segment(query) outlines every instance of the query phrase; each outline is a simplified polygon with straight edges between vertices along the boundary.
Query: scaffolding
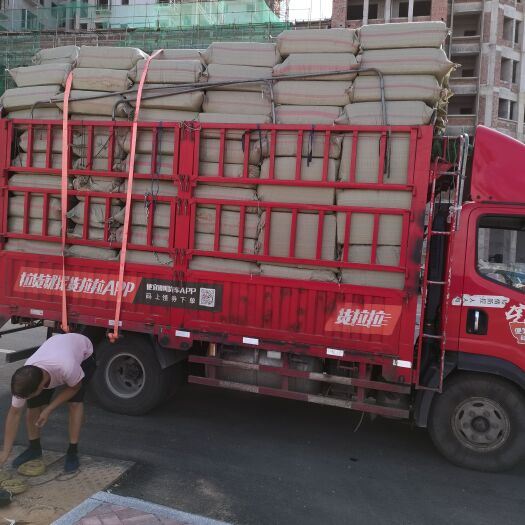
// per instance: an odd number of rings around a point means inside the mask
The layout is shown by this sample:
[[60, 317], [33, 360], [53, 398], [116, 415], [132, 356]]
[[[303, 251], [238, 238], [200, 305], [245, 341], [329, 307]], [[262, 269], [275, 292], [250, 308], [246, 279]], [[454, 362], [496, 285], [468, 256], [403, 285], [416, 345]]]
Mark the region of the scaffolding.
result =
[[0, 35], [0, 95], [6, 89], [10, 87], [14, 87], [14, 83], [9, 75], [5, 70], [9, 68], [27, 65], [31, 65], [31, 58], [40, 48], [40, 39], [38, 35], [29, 33], [30, 34], [14, 34]]
[[[36, 18], [31, 19], [29, 28], [0, 32], [0, 94], [6, 89], [15, 86], [5, 69], [30, 65], [32, 56], [40, 49], [68, 45], [122, 46], [138, 47], [149, 53], [160, 48], [206, 48], [212, 41], [237, 41], [268, 42], [290, 26], [270, 10], [263, 0], [223, 0], [214, 2], [158, 4], [144, 4], [112, 7], [110, 12], [88, 4], [67, 4], [47, 9], [41, 8], [36, 10]], [[22, 19], [14, 9], [11, 13], [0, 19], [0, 31]]]
[[8, 9], [0, 11], [0, 31], [16, 32], [21, 31], [68, 31], [126, 29], [151, 29], [155, 30], [254, 24], [280, 23], [281, 19], [267, 4], [264, 0], [207, 0], [195, 2], [170, 2], [163, 0], [157, 3], [136, 3], [132, 2], [128, 5], [112, 5], [109, 0], [97, 0], [96, 2], [66, 3], [47, 8], [39, 7], [31, 11], [24, 9]]

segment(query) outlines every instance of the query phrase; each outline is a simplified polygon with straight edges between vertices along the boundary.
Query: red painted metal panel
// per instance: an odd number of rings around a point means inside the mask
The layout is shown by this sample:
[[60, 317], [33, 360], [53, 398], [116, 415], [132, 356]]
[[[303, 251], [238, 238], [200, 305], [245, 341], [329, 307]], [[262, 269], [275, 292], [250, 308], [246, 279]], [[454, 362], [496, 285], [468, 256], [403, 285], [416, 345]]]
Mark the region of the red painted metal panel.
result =
[[[324, 134], [323, 173], [320, 181], [302, 181], [301, 164], [302, 142], [312, 130], [311, 126], [174, 123], [139, 123], [139, 130], [151, 132], [152, 163], [148, 173], [139, 174], [136, 178], [172, 181], [179, 188], [177, 197], [148, 197], [154, 214], [156, 204], [167, 203], [172, 207], [172, 223], [168, 247], [152, 247], [153, 222], [147, 221], [147, 244], [129, 245], [130, 249], [170, 254], [174, 262], [170, 267], [133, 264], [126, 264], [126, 290], [122, 311], [122, 328], [157, 333], [182, 329], [191, 331], [194, 339], [243, 342], [244, 337], [255, 339], [264, 347], [280, 346], [317, 356], [389, 365], [387, 380], [410, 382], [411, 369], [393, 367], [393, 358], [412, 363], [420, 255], [429, 174], [432, 138], [432, 127], [315, 126], [315, 131]], [[195, 198], [194, 191], [199, 184], [228, 184], [233, 181], [224, 177], [224, 151], [229, 133], [240, 135], [244, 149], [243, 176], [235, 180], [235, 186], [252, 187], [254, 180], [248, 177], [250, 143], [263, 135], [269, 138], [270, 178], [257, 180], [257, 184], [300, 188], [367, 189], [388, 192], [404, 190], [413, 194], [410, 210], [364, 206], [310, 205], [282, 202], [263, 202]], [[31, 310], [43, 310], [45, 319], [59, 319], [59, 295], [56, 289], [61, 258], [1, 251], [0, 255], [0, 268], [6, 277], [0, 289], [0, 311], [31, 318]], [[374, 270], [405, 275], [405, 284], [402, 290], [343, 284], [188, 270], [189, 261], [196, 255], [227, 259], [311, 267]], [[118, 262], [68, 258], [67, 295], [71, 321], [109, 326], [114, 310], [114, 281], [117, 277]], [[396, 215], [402, 218], [402, 243], [399, 265], [387, 266], [376, 264], [380, 215]], [[383, 177], [388, 136], [411, 134], [411, 142], [407, 184], [389, 184]], [[357, 143], [364, 132], [381, 137], [378, 183], [355, 183]], [[350, 224], [353, 214], [360, 212], [374, 215], [374, 227], [370, 262], [350, 264], [348, 247], [351, 243]], [[353, 147], [348, 182], [328, 181], [329, 150], [332, 137], [338, 134], [352, 135]], [[296, 171], [286, 180], [277, 180], [273, 171], [278, 131], [297, 134]], [[345, 246], [340, 260], [322, 260], [322, 239], [328, 214], [345, 213]], [[2, 236], [57, 242], [49, 236], [7, 232], [5, 173], [23, 171], [38, 174], [60, 174], [60, 169], [11, 166], [8, 148], [0, 151], [0, 174], [4, 174], [2, 205]], [[290, 212], [292, 219], [288, 257], [270, 255], [270, 228], [275, 210]], [[195, 208], [203, 203], [216, 209], [213, 250], [195, 250]], [[266, 232], [261, 252], [254, 254], [244, 254], [246, 213], [254, 209], [266, 212]], [[199, 153], [202, 136], [206, 133], [218, 137], [221, 146], [218, 177], [199, 176]], [[298, 216], [302, 212], [317, 215], [318, 223], [312, 242], [315, 255], [311, 258], [298, 258], [296, 244]], [[239, 237], [236, 250], [228, 253], [220, 251], [220, 211], [226, 208], [240, 211]], [[113, 159], [118, 134], [131, 127], [127, 122], [72, 122], [70, 130], [88, 126], [88, 149], [93, 147], [95, 134], [102, 129], [109, 133], [109, 158]], [[156, 176], [159, 134], [174, 131], [173, 167], [171, 175]], [[10, 142], [15, 129], [32, 129], [36, 126], [59, 126], [58, 121], [0, 121], [0, 138]], [[119, 248], [119, 243], [88, 240], [86, 231], [81, 239], [68, 238], [68, 244]], [[71, 175], [121, 177], [123, 172], [90, 169], [70, 170]], [[106, 200], [105, 218], [109, 218], [111, 198], [126, 199], [124, 193], [96, 193]], [[60, 190], [19, 188], [24, 195], [58, 195]], [[86, 197], [86, 211], [96, 194], [71, 190], [68, 195]], [[214, 307], [203, 306], [203, 297], [210, 301], [213, 294], [217, 300]], [[143, 202], [145, 196], [136, 194], [132, 200]], [[34, 134], [29, 133], [29, 152]]]
[[478, 126], [476, 132], [472, 171], [476, 176], [472, 177], [471, 188], [471, 196], [474, 201], [485, 202], [499, 202], [506, 203], [519, 202], [523, 200], [521, 193], [516, 193], [516, 189], [522, 185], [523, 177], [523, 167], [525, 163], [525, 149], [522, 142], [484, 126]]

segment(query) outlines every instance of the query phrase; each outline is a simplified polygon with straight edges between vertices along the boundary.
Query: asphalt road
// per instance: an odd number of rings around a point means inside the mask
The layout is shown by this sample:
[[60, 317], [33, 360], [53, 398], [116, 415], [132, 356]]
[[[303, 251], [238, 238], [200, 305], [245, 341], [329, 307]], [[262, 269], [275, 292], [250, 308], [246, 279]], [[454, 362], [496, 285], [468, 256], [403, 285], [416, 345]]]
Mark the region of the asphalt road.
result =
[[[108, 413], [90, 402], [80, 450], [85, 453], [134, 461], [137, 465], [113, 489], [114, 493], [136, 497], [240, 525], [422, 524], [485, 525], [523, 524], [525, 519], [525, 464], [505, 474], [487, 474], [460, 469], [449, 464], [437, 454], [424, 430], [411, 428], [407, 423], [365, 417], [359, 427], [360, 415], [338, 409], [187, 385], [175, 397], [146, 417], [127, 417]], [[67, 446], [67, 412], [59, 409], [50, 419], [44, 431], [43, 443], [46, 448], [60, 450]], [[0, 365], [0, 415], [3, 420], [9, 402], [9, 376], [16, 365]], [[12, 348], [35, 344], [43, 336], [41, 332], [0, 339], [0, 348]], [[22, 432], [19, 443], [26, 441]]]

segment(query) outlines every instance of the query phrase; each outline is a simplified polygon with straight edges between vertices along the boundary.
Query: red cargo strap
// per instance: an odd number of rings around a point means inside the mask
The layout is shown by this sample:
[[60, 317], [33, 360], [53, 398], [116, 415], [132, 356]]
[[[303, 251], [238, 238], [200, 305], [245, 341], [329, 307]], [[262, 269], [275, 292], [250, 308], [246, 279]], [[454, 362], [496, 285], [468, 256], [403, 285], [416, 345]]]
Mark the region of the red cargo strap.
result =
[[113, 332], [107, 335], [112, 343], [118, 339], [118, 334], [122, 301], [122, 290], [124, 275], [126, 254], [127, 250], [128, 234], [131, 205], [132, 188], [134, 173], [137, 134], [138, 126], [137, 127], [143, 88], [151, 60], [163, 51], [161, 48], [146, 59], [140, 81], [137, 93], [134, 116], [132, 127], [131, 144], [129, 156], [129, 165], [127, 191], [125, 209], [125, 218], [123, 228], [119, 269], [119, 278], [117, 288], [116, 306], [115, 311], [114, 328]]
[[68, 197], [67, 193], [68, 187], [69, 152], [68, 129], [68, 113], [69, 99], [73, 76], [71, 71], [67, 78], [64, 94], [63, 109], [62, 138], [62, 162], [61, 185], [61, 231], [62, 253], [62, 281], [61, 285], [62, 297], [62, 331], [69, 332], [68, 318], [67, 313], [66, 280], [65, 263], [65, 251], [67, 228], [67, 219]]

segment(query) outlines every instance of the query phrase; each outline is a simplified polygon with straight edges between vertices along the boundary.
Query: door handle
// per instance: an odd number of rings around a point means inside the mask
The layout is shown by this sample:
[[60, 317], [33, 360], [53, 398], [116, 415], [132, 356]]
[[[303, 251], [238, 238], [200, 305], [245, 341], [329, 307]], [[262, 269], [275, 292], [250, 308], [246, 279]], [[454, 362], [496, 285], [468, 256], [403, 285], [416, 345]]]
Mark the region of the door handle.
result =
[[476, 310], [474, 313], [474, 332], [476, 332], [476, 334], [479, 330], [479, 324], [480, 316], [480, 312]]
[[488, 330], [488, 314], [484, 310], [474, 309], [468, 309], [467, 314], [467, 322], [466, 329], [467, 333], [471, 334], [480, 335], [486, 335]]

